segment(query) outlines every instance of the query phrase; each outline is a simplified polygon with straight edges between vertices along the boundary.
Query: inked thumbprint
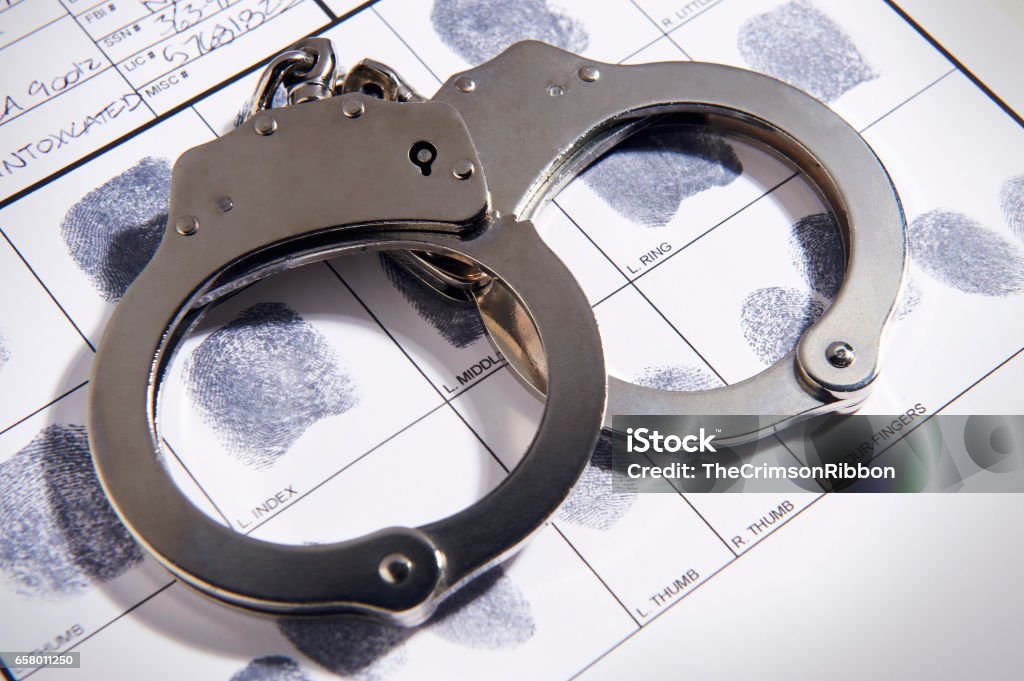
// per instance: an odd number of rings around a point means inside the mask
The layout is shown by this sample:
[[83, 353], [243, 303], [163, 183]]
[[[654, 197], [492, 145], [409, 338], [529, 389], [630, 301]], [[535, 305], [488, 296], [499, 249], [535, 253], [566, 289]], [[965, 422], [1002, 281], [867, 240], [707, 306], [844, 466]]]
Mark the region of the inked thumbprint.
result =
[[325, 669], [338, 675], [372, 681], [383, 678], [406, 661], [402, 644], [417, 630], [354, 616], [324, 617], [284, 619], [278, 621], [278, 629], [297, 649]]
[[171, 171], [171, 165], [167, 160], [148, 157], [89, 193], [68, 210], [61, 225], [61, 234], [68, 251], [78, 266], [89, 278], [100, 295], [109, 302], [117, 302], [150, 260], [159, 246], [167, 221]]
[[573, 491], [558, 512], [558, 519], [594, 530], [609, 530], [628, 513], [637, 498], [636, 482], [621, 472], [614, 470], [613, 461], [612, 437], [603, 431], [596, 444], [588, 464], [581, 475]]
[[379, 254], [381, 266], [388, 279], [399, 293], [409, 302], [419, 315], [439, 332], [449, 344], [457, 348], [465, 348], [481, 337], [485, 330], [483, 321], [475, 304], [470, 301], [456, 301], [441, 294], [420, 280], [387, 254]]
[[921, 293], [920, 289], [912, 275], [908, 274], [904, 284], [904, 288], [898, 301], [893, 316], [893, 320], [902, 320], [908, 317], [921, 302]]
[[933, 210], [918, 217], [908, 226], [911, 257], [927, 273], [945, 285], [965, 293], [995, 297], [1001, 297], [1020, 293], [1024, 287], [1024, 254], [1019, 247], [991, 232], [982, 225], [963, 214], [939, 210]]
[[339, 675], [372, 681], [387, 677], [407, 661], [404, 643], [419, 631], [428, 630], [453, 643], [469, 648], [490, 650], [512, 648], [528, 640], [534, 635], [536, 627], [528, 600], [498, 566], [475, 578], [444, 601], [430, 620], [419, 628], [408, 628], [355, 616], [343, 616], [278, 619], [278, 629], [296, 648], [325, 669]]
[[795, 348], [801, 336], [824, 312], [827, 302], [812, 294], [792, 288], [768, 287], [751, 292], [743, 301], [740, 314], [740, 319], [744, 337], [751, 349], [761, 362], [767, 365], [774, 364]]
[[580, 176], [605, 202], [626, 219], [648, 227], [662, 227], [674, 218], [683, 200], [713, 188], [729, 185], [742, 173], [743, 167], [732, 146], [720, 135], [692, 126], [675, 125], [649, 128], [636, 133], [601, 157]]
[[673, 391], [694, 391], [712, 389], [723, 385], [720, 379], [707, 369], [698, 366], [678, 365], [664, 365], [660, 366], [646, 367], [639, 377], [634, 381], [639, 385], [651, 388]]
[[0, 334], [0, 370], [2, 370], [5, 364], [9, 361], [10, 357], [10, 352], [7, 346], [7, 340], [1, 332]]
[[845, 250], [838, 226], [832, 215], [828, 213], [819, 213], [803, 217], [793, 225], [789, 243], [791, 257], [794, 265], [813, 290], [828, 300], [833, 299], [841, 287], [846, 265]]
[[497, 566], [478, 576], [444, 601], [427, 625], [432, 632], [451, 642], [473, 649], [507, 649], [517, 647], [533, 637], [536, 627], [529, 601], [501, 567]]
[[1024, 174], [1009, 179], [1003, 185], [1000, 192], [1000, 202], [1006, 224], [1017, 237], [1024, 241]]
[[0, 570], [18, 594], [34, 597], [65, 597], [81, 592], [91, 586], [120, 576], [142, 560], [141, 550], [115, 515], [102, 491], [92, 463], [85, 427], [77, 425], [54, 424], [44, 429], [23, 449], [0, 465]]
[[276, 655], [258, 658], [253, 660], [243, 669], [233, 675], [229, 681], [310, 681], [310, 678], [292, 658]]
[[[619, 470], [615, 470], [613, 458], [612, 439], [609, 433], [602, 431], [589, 462], [572, 493], [558, 513], [558, 519], [595, 530], [609, 530], [629, 512], [636, 500], [637, 494], [637, 483]], [[635, 381], [639, 385], [657, 389], [677, 391], [694, 391], [719, 387], [723, 384], [713, 373], [704, 368], [684, 365], [648, 366]]]
[[518, 41], [530, 39], [546, 42], [572, 52], [580, 52], [587, 48], [589, 40], [585, 29], [579, 21], [553, 8], [544, 0], [521, 0], [511, 3], [500, 0], [435, 0], [431, 14], [431, 19], [435, 32], [448, 47], [469, 63], [474, 65], [488, 60]]
[[837, 23], [810, 3], [803, 0], [794, 0], [766, 13], [755, 16], [744, 22], [740, 28], [737, 40], [739, 52], [747, 64], [756, 70], [784, 81], [825, 102], [831, 102], [860, 84], [876, 79], [878, 75], [867, 63], [854, 43]]
[[359, 401], [353, 381], [339, 368], [338, 358], [322, 334], [284, 303], [266, 302], [248, 307], [233, 321], [212, 333], [197, 346], [186, 362], [184, 371], [188, 394], [206, 422], [214, 428], [230, 452], [246, 465], [259, 469], [272, 465], [311, 426], [322, 419], [343, 414]]

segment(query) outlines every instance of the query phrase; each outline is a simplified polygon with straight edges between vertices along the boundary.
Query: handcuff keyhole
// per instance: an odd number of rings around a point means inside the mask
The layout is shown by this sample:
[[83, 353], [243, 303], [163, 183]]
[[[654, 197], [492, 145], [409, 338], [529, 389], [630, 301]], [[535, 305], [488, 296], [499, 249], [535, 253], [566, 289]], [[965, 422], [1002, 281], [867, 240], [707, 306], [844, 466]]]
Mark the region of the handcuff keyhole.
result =
[[426, 141], [419, 141], [410, 148], [409, 155], [411, 162], [419, 168], [423, 176], [429, 176], [431, 173], [431, 167], [437, 156], [437, 150], [432, 144]]
[[378, 83], [368, 82], [361, 85], [361, 92], [365, 95], [379, 99], [384, 99], [384, 90]]

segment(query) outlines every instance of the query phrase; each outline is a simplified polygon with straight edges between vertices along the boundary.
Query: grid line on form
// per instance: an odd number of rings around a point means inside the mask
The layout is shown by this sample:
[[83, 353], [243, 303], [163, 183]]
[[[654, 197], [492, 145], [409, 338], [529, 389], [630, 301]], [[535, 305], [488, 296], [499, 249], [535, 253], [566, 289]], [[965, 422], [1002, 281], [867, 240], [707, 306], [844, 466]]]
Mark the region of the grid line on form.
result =
[[[60, 4], [71, 17], [74, 23], [90, 42], [92, 42], [104, 57], [111, 65], [117, 71], [118, 75], [128, 88], [137, 93], [137, 89], [130, 83], [124, 73], [117, 67], [117, 63], [112, 59], [103, 48], [100, 42], [92, 38], [87, 31], [81, 24], [78, 19], [67, 7], [64, 0], [60, 0]], [[147, 101], [143, 97], [142, 102], [150, 112], [154, 118], [157, 114]]]
[[[104, 630], [169, 588], [178, 582], [177, 578], [172, 578], [171, 581], [157, 589], [132, 605], [105, 623], [81, 638], [62, 652], [69, 652], [74, 650], [87, 641]], [[39, 667], [30, 671], [18, 679], [18, 681], [23, 681], [31, 676], [45, 667]]]
[[885, 4], [924, 39], [938, 52], [955, 65], [957, 69], [991, 100], [996, 104], [1012, 119], [1020, 126], [1024, 128], [1024, 119], [1011, 107], [958, 59], [942, 45], [926, 30], [892, 0], [881, 0]]
[[436, 79], [439, 84], [445, 83], [441, 78], [418, 53], [412, 47], [398, 31], [378, 12], [376, 7], [369, 7], [373, 13], [398, 39], [431, 75]]
[[210, 503], [227, 525], [231, 528], [231, 523], [221, 509], [195, 477], [189, 468], [180, 457], [165, 437], [161, 437], [160, 439], [170, 452], [178, 463], [200, 491], [203, 495]]
[[272, 520], [281, 516], [303, 499], [309, 496], [329, 482], [379, 449], [383, 446], [444, 407], [443, 403], [432, 408], [424, 414], [413, 420], [337, 470], [306, 491], [296, 496], [295, 500], [290, 502], [279, 511], [268, 516], [243, 533], [248, 536], [257, 529]]
[[333, 19], [337, 18], [337, 16], [329, 7], [324, 0], [313, 0], [320, 8], [324, 12], [328, 18]]
[[[621, 646], [652, 622], [661, 617], [703, 587], [712, 582], [717, 575], [746, 556], [759, 546], [765, 543], [762, 539], [741, 554], [732, 558], [713, 572], [705, 579], [696, 584], [693, 588], [682, 594], [654, 615], [638, 629], [628, 634], [620, 640], [612, 645], [600, 655], [591, 661], [570, 677], [570, 681], [578, 678], [584, 673]], [[823, 493], [798, 511], [784, 523], [771, 532], [768, 536], [774, 536], [778, 530], [789, 525], [792, 521], [826, 497], [829, 493]]]
[[95, 353], [96, 349], [87, 337], [73, 320], [63, 306], [52, 292], [46, 285], [4, 231], [0, 226], [0, 234], [30, 272], [65, 317], [93, 353]]
[[60, 395], [41, 407], [0, 430], [0, 436], [57, 403], [64, 398], [70, 395], [88, 384], [88, 380], [83, 382]]
[[554, 530], [566, 543], [571, 548], [575, 554], [613, 597], [616, 601], [635, 624], [638, 630], [644, 626], [633, 614], [625, 604], [591, 564], [584, 556], [582, 552], [571, 542], [558, 526], [557, 522], [553, 521], [549, 523]]
[[867, 463], [876, 460], [896, 445], [908, 437], [922, 426], [969, 392], [1001, 368], [1012, 361], [1024, 351], [1023, 346], [995, 366], [943, 404], [933, 412], [901, 431], [900, 435], [890, 441], [884, 448], [880, 448], [877, 452], [873, 452]]
[[[479, 433], [454, 406], [453, 401], [481, 383], [483, 379], [477, 381], [465, 390], [448, 399], [430, 380], [426, 373], [406, 351], [368, 306], [344, 279], [342, 275], [334, 268], [333, 264], [328, 263], [328, 267], [377, 323], [384, 332], [404, 354], [444, 401], [444, 404], [438, 406], [431, 413], [447, 405], [486, 450], [507, 475], [510, 471], [494, 450]], [[612, 597], [639, 627], [639, 623], [619, 597], [570, 540], [555, 526], [557, 532]], [[495, 369], [490, 375], [496, 373], [501, 369]], [[506, 368], [506, 363], [500, 368]], [[283, 512], [270, 517], [281, 515]]]
[[642, 13], [644, 17], [650, 21], [650, 23], [656, 27], [663, 37], [669, 37], [670, 42], [674, 46], [688, 59], [692, 61], [692, 57], [675, 41], [668, 36], [669, 32], [665, 31], [663, 27], [652, 17], [634, 0], [630, 0], [631, 4], [639, 11]]
[[[681, 332], [654, 304], [636, 285], [633, 281], [629, 281], [629, 285], [639, 294], [715, 375], [726, 386], [728, 382], [693, 345]], [[624, 277], [628, 280], [627, 276], [611, 258], [589, 235], [582, 227], [556, 200], [552, 200], [552, 204], [556, 206], [565, 216], [616, 269]], [[623, 287], [620, 291], [627, 287]]]
[[0, 52], [37, 33], [68, 17], [67, 14], [63, 16], [59, 16], [41, 25], [34, 29], [23, 34], [14, 40], [4, 45], [0, 50]]
[[[78, 81], [74, 84], [40, 101], [20, 109], [17, 113], [5, 116], [0, 123], [0, 128], [32, 112], [36, 112], [47, 103], [58, 100], [62, 96], [73, 91], [80, 86], [93, 80], [113, 68], [117, 68], [112, 64], [108, 64], [102, 68], [89, 74], [86, 78]], [[51, 22], [48, 26], [56, 22]]]
[[[213, 84], [162, 113], [151, 118], [113, 140], [73, 160], [25, 187], [0, 200], [0, 210], [10, 205], [107, 153], [124, 143], [177, 114], [264, 67], [273, 56], [272, 54], [261, 58], [235, 73]], [[305, 37], [316, 36], [337, 26], [381, 0], [367, 0], [361, 4], [307, 33]], [[131, 88], [134, 93], [137, 88]]]
[[[216, 53], [211, 51], [183, 64], [176, 65], [145, 82], [139, 85], [135, 90], [144, 90], [149, 86], [159, 81], [168, 75], [185, 66], [190, 66], [199, 62], [204, 58]], [[163, 38], [142, 49], [137, 51], [122, 61], [129, 60], [149, 50], [153, 47], [169, 39], [169, 38]], [[296, 9], [303, 4], [300, 2], [292, 6], [287, 8], [278, 14], [274, 16], [271, 20], [279, 18]], [[203, 19], [200, 24], [215, 17], [215, 14]], [[334, 15], [328, 14], [325, 18], [330, 19]], [[313, 3], [319, 6], [319, 3]], [[250, 35], [248, 33], [244, 35]]]

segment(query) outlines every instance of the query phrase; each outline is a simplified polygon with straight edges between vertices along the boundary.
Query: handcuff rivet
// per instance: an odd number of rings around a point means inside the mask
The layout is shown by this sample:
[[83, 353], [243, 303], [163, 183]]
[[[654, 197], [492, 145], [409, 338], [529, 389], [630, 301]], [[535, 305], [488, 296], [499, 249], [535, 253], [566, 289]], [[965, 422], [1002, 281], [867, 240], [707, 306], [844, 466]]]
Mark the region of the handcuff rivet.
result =
[[455, 82], [455, 86], [457, 90], [463, 93], [472, 93], [476, 88], [476, 84], [474, 80], [465, 76], [458, 77]]
[[175, 228], [178, 233], [184, 236], [189, 236], [194, 234], [198, 231], [199, 225], [198, 219], [190, 215], [186, 215], [178, 218], [175, 223]]
[[380, 562], [378, 571], [382, 579], [389, 584], [396, 585], [400, 584], [406, 580], [411, 573], [413, 566], [412, 561], [406, 556], [400, 553], [393, 553], [385, 556]]
[[349, 98], [342, 104], [342, 113], [348, 118], [353, 119], [358, 118], [365, 112], [365, 106], [362, 101], [355, 99]]
[[826, 356], [829, 362], [834, 366], [838, 368], [845, 368], [851, 366], [855, 359], [855, 352], [852, 346], [845, 342], [839, 341], [830, 344], [826, 350]]
[[274, 133], [277, 129], [277, 122], [273, 117], [265, 113], [259, 113], [254, 118], [254, 128], [257, 133], [262, 136], [268, 136]]
[[551, 84], [547, 89], [548, 94], [553, 97], [557, 97], [563, 95], [565, 91], [563, 87], [556, 84]]
[[471, 161], [463, 159], [458, 161], [453, 165], [452, 172], [453, 175], [456, 179], [463, 180], [469, 179], [475, 171], [475, 166]]
[[598, 68], [592, 65], [589, 65], [579, 68], [578, 75], [580, 79], [586, 82], [596, 82], [600, 77], [600, 72]]
[[217, 208], [222, 212], [227, 212], [231, 210], [234, 206], [233, 200], [227, 196], [221, 196], [217, 201]]

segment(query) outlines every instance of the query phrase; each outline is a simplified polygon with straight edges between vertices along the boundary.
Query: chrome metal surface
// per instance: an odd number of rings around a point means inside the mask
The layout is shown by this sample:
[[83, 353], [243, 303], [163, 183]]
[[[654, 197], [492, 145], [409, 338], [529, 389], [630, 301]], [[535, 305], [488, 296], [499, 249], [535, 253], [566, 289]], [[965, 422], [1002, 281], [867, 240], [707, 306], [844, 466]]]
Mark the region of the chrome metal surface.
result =
[[418, 92], [393, 69], [387, 65], [370, 59], [363, 59], [353, 67], [345, 74], [338, 92], [343, 94], [357, 92], [390, 101], [405, 102], [426, 101]]
[[365, 107], [362, 101], [354, 98], [349, 98], [343, 103], [342, 110], [343, 114], [348, 118], [358, 118], [364, 113]]
[[[89, 436], [96, 470], [112, 505], [139, 543], [185, 583], [227, 603], [275, 613], [361, 612], [409, 625], [423, 621], [449, 592], [512, 551], [541, 526], [566, 497], [589, 459], [604, 411], [605, 381], [599, 334], [585, 298], [566, 268], [544, 245], [530, 223], [504, 218], [493, 222], [482, 172], [460, 181], [448, 173], [423, 174], [408, 160], [411, 146], [429, 139], [444, 166], [466, 158], [478, 167], [480, 161], [457, 111], [442, 103], [396, 104], [353, 93], [274, 111], [282, 126], [272, 137], [260, 137], [250, 126], [241, 126], [219, 139], [186, 152], [177, 162], [172, 178], [169, 225], [193, 219], [205, 226], [187, 239], [167, 237], [111, 316], [95, 359], [89, 393]], [[535, 326], [550, 360], [546, 408], [536, 436], [521, 463], [490, 494], [454, 516], [417, 528], [391, 528], [338, 544], [286, 546], [255, 540], [219, 524], [191, 504], [167, 474], [160, 460], [157, 401], [163, 373], [180, 341], [208, 303], [245, 284], [282, 269], [340, 253], [393, 248], [452, 254], [467, 261], [484, 263], [493, 276], [501, 277], [520, 310]], [[367, 115], [349, 120], [340, 112], [350, 97], [363, 102]], [[219, 211], [216, 199], [227, 194], [235, 198], [233, 211]], [[323, 177], [330, 178], [334, 191], [323, 192]]]
[[[181, 156], [174, 169], [167, 238], [113, 313], [94, 361], [89, 398], [90, 441], [99, 478], [114, 508], [139, 542], [184, 582], [228, 603], [271, 612], [304, 613], [358, 611], [405, 624], [421, 623], [449, 592], [505, 556], [542, 525], [570, 492], [611, 414], [706, 414], [775, 415], [746, 431], [719, 434], [724, 445], [754, 439], [814, 413], [849, 410], [863, 399], [878, 374], [881, 339], [902, 283], [907, 248], [902, 210], [884, 168], [861, 137], [823, 104], [776, 80], [730, 67], [692, 62], [628, 66], [599, 64], [541, 43], [519, 43], [486, 64], [453, 77], [427, 103], [388, 66], [366, 59], [340, 78], [328, 40], [302, 40], [267, 66], [250, 110], [256, 120]], [[539, 430], [523, 460], [495, 490], [462, 512], [418, 528], [390, 528], [349, 542], [310, 546], [271, 545], [236, 533], [198, 511], [177, 488], [159, 462], [157, 399], [162, 377], [179, 343], [210, 302], [272, 273], [334, 254], [389, 249], [441, 294], [476, 301], [494, 342], [529, 384], [548, 397]], [[572, 276], [540, 239], [528, 218], [580, 170], [629, 134], [668, 115], [742, 135], [787, 157], [810, 178], [837, 218], [848, 257], [844, 283], [832, 306], [802, 337], [796, 351], [754, 378], [717, 390], [682, 393], [650, 389], [609, 378], [607, 411], [603, 356], [592, 310]], [[280, 87], [288, 90], [290, 106], [267, 111]]]
[[260, 136], [268, 136], [274, 133], [277, 129], [278, 125], [274, 117], [267, 113], [258, 113], [253, 119], [253, 128]]
[[[491, 61], [449, 79], [433, 98], [455, 106], [464, 118], [483, 161], [495, 211], [527, 220], [588, 164], [637, 129], [667, 115], [745, 137], [788, 158], [806, 174], [834, 214], [843, 237], [848, 262], [842, 288], [825, 314], [803, 335], [796, 350], [757, 376], [724, 388], [686, 393], [651, 389], [610, 377], [607, 427], [611, 427], [611, 414], [777, 414], [760, 433], [735, 433], [735, 442], [762, 436], [797, 419], [817, 413], [850, 409], [864, 399], [878, 373], [881, 339], [901, 289], [906, 261], [905, 221], [899, 199], [882, 164], [859, 134], [824, 104], [776, 79], [732, 67], [692, 62], [672, 62], [626, 66], [595, 63], [546, 44], [530, 41], [517, 43]], [[501, 324], [507, 315], [488, 315], [487, 301], [502, 298], [493, 294], [482, 298], [481, 311], [493, 339], [521, 375], [537, 387], [537, 362], [519, 361], [535, 342], [519, 335], [515, 324]], [[839, 338], [857, 349], [857, 361], [841, 367], [828, 359], [827, 347]], [[600, 80], [584, 83], [582, 72], [590, 66], [600, 71]], [[468, 81], [475, 84], [471, 95], [461, 86]], [[729, 443], [729, 433], [718, 438]]]
[[331, 40], [324, 38], [304, 38], [273, 58], [261, 74], [254, 93], [245, 111], [243, 121], [272, 107], [274, 98], [280, 88], [286, 88], [289, 105], [324, 99], [332, 96], [337, 78], [335, 56]]

